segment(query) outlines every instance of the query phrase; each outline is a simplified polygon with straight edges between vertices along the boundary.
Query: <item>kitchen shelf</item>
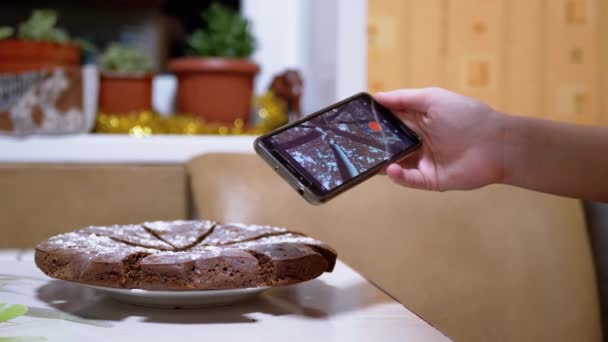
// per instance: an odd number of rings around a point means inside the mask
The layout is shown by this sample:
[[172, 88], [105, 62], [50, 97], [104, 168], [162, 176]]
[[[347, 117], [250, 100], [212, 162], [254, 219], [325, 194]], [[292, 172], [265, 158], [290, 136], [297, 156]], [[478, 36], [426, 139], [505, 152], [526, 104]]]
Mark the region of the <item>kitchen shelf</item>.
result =
[[214, 135], [196, 136], [160, 135], [138, 138], [126, 135], [100, 134], [84, 134], [64, 136], [41, 136], [20, 138], [6, 137], [0, 137], [0, 163], [69, 163], [92, 164], [104, 163], [155, 164], [173, 164], [184, 163], [196, 155], [208, 153], [253, 153], [253, 146], [254, 136], [220, 136]]

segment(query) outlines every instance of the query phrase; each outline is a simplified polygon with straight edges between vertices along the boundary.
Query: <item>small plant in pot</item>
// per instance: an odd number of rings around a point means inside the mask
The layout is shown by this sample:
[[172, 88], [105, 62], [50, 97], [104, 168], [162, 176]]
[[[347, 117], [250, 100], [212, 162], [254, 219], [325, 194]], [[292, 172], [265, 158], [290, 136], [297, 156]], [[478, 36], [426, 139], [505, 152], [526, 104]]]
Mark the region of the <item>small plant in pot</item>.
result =
[[255, 40], [250, 31], [248, 21], [232, 10], [214, 2], [209, 9], [201, 14], [202, 19], [207, 22], [207, 30], [197, 30], [188, 38], [189, 56], [171, 60], [168, 67], [178, 78], [178, 86], [177, 103], [180, 112], [185, 113], [195, 114], [209, 122], [232, 124], [238, 119], [247, 122], [250, 112], [254, 76], [259, 70], [259, 66], [247, 59], [253, 52], [255, 47]]
[[111, 43], [99, 58], [100, 76], [99, 110], [104, 113], [117, 114], [127, 114], [131, 112], [143, 110], [151, 110], [152, 106], [152, 80], [153, 76], [151, 62], [147, 54], [136, 48], [116, 43]]
[[61, 66], [76, 66], [80, 65], [81, 51], [80, 46], [69, 38], [66, 32], [56, 27], [58, 16], [55, 10], [44, 9], [46, 10], [34, 10], [29, 19], [20, 24], [16, 33], [16, 37], [13, 37], [14, 31], [11, 27], [0, 27], [0, 72], [13, 73], [43, 69]]

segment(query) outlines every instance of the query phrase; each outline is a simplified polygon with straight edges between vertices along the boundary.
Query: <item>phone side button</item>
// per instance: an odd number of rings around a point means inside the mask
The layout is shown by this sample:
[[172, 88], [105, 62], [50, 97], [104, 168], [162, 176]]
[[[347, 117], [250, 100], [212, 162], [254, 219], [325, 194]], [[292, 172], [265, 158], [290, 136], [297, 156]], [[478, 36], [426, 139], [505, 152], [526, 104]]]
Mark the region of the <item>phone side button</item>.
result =
[[299, 179], [299, 180], [302, 185], [307, 188], [311, 186], [312, 184], [309, 180], [301, 176], [297, 178]]

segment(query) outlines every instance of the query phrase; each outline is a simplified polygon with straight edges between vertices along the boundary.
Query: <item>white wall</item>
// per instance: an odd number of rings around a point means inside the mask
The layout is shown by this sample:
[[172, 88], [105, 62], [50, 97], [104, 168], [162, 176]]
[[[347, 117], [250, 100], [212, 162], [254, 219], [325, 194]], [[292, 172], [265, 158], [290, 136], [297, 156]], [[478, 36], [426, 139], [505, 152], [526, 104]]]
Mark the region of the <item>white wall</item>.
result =
[[262, 69], [256, 80], [256, 93], [260, 94], [267, 88], [273, 76], [287, 68], [296, 68], [301, 72], [305, 82], [302, 103], [304, 113], [310, 113], [337, 100], [366, 89], [366, 22], [367, 0], [242, 0], [242, 13], [251, 20], [253, 31], [258, 40], [258, 49], [252, 58], [259, 63]]
[[336, 59], [337, 63], [336, 74], [336, 94], [339, 99], [344, 98], [358, 92], [367, 90], [367, 60], [366, 56], [367, 48], [367, 0], [337, 0], [337, 40]]
[[285, 68], [298, 67], [303, 63], [301, 50], [299, 23], [302, 19], [303, 0], [244, 0], [242, 4], [242, 12], [251, 22], [253, 32], [257, 39], [257, 49], [251, 58], [261, 65], [261, 71], [257, 77], [255, 87], [256, 93], [261, 93], [267, 88], [273, 76]]
[[336, 91], [336, 76], [337, 54], [336, 47], [337, 35], [336, 14], [337, 10], [336, 1], [318, 0], [305, 1], [304, 11], [300, 14], [303, 18], [300, 28], [301, 36], [300, 44], [302, 45], [303, 63], [300, 67], [305, 83], [303, 89], [303, 113], [311, 113], [334, 102], [337, 98]]

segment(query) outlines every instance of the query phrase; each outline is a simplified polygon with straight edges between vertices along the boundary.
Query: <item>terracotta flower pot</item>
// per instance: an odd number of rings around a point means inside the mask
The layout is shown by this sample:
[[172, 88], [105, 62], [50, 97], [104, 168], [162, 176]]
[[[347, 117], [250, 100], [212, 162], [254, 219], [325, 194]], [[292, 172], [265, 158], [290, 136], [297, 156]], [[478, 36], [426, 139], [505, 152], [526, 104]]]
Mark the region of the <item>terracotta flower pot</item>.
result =
[[107, 72], [103, 71], [100, 76], [99, 111], [112, 114], [127, 114], [134, 111], [148, 110], [152, 110], [152, 81], [153, 75], [149, 73], [125, 73]]
[[81, 49], [77, 46], [73, 44], [65, 44], [37, 41], [25, 40], [7, 39], [5, 40], [0, 40], [0, 73], [14, 73], [55, 67], [60, 66], [75, 66], [80, 64], [81, 53]]
[[253, 80], [255, 75], [259, 70], [258, 65], [247, 60], [237, 59], [184, 57], [171, 60], [168, 66], [170, 71], [176, 74], [178, 78], [177, 104], [179, 112], [195, 114], [209, 122], [232, 124], [237, 118], [247, 122], [249, 117], [253, 92]]

